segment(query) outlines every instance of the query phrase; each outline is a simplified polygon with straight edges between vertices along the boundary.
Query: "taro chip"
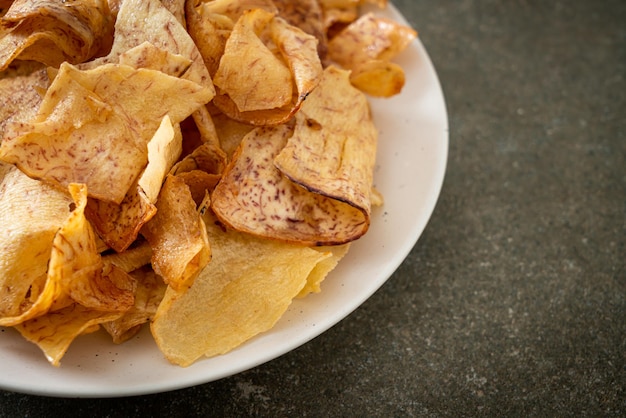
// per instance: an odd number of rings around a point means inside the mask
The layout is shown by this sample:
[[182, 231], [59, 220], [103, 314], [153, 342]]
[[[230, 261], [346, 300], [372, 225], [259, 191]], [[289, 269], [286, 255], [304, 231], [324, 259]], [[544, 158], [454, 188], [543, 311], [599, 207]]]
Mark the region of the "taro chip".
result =
[[273, 0], [278, 10], [278, 14], [290, 24], [301, 29], [305, 32], [315, 37], [318, 41], [318, 53], [323, 62], [327, 51], [327, 42], [323, 16], [323, 11], [318, 0]]
[[240, 112], [279, 108], [291, 102], [292, 96], [292, 77], [288, 66], [266, 46], [261, 38], [262, 33], [268, 26], [273, 18], [273, 14], [259, 9], [245, 13], [237, 22], [226, 44], [224, 54], [221, 59], [219, 68], [214, 78], [215, 85], [234, 102]]
[[417, 36], [416, 32], [411, 28], [384, 17], [378, 17], [370, 12], [360, 17], [343, 30], [329, 41], [329, 57], [336, 63], [350, 70], [356, 64], [374, 59], [388, 61], [406, 48]]
[[151, 326], [151, 331], [160, 349], [170, 362], [186, 367], [202, 356], [210, 357], [228, 352], [256, 335], [272, 328], [304, 286], [308, 276], [318, 262], [328, 257], [328, 253], [321, 253], [310, 248], [255, 238], [232, 230], [223, 229], [212, 216], [209, 208], [205, 208], [204, 217], [213, 253], [213, 260], [203, 269], [190, 288], [183, 292], [168, 288]]
[[[16, 318], [28, 311], [36, 302], [44, 287], [55, 234], [68, 217], [72, 200], [68, 194], [46, 184], [28, 177], [12, 165], [0, 163], [0, 228], [3, 232], [0, 236], [0, 266], [0, 301], [0, 325], [9, 325]], [[42, 309], [32, 314], [36, 314], [49, 307], [49, 303]]]
[[364, 211], [344, 202], [309, 191], [290, 180], [268, 161], [272, 162], [285, 146], [288, 140], [293, 134], [293, 129], [286, 124], [273, 127], [257, 128], [244, 138], [233, 159], [227, 168], [222, 179], [212, 194], [212, 207], [220, 221], [236, 230], [262, 237], [310, 246], [321, 245], [335, 245], [345, 243], [360, 237], [367, 229], [369, 219]]
[[115, 37], [110, 53], [106, 56], [84, 64], [81, 68], [93, 68], [106, 63], [118, 63], [120, 55], [133, 48], [147, 42], [158, 48], [189, 59], [191, 63], [182, 78], [199, 84], [206, 88], [209, 96], [205, 103], [214, 96], [215, 92], [210, 76], [198, 49], [185, 28], [160, 0], [124, 0], [120, 7], [115, 25]]
[[211, 251], [203, 222], [197, 211], [195, 202], [187, 186], [182, 179], [175, 176], [168, 176], [161, 190], [157, 203], [157, 212], [154, 218], [143, 228], [142, 233], [152, 247], [152, 266], [157, 274], [161, 276], [166, 283], [176, 290], [180, 290], [191, 285], [197, 274], [211, 259]]
[[130, 273], [147, 265], [151, 262], [152, 250], [148, 242], [146, 241], [137, 241], [134, 246], [120, 253], [116, 252], [107, 253], [102, 256], [104, 262], [115, 265], [125, 272]]
[[160, 71], [168, 75], [176, 77], [181, 77], [188, 69], [192, 63], [190, 59], [181, 55], [175, 54], [163, 49], [158, 48], [149, 42], [145, 42], [137, 46], [126, 51], [119, 56], [119, 63], [125, 65], [135, 68], [146, 68]]
[[64, 308], [21, 323], [15, 326], [16, 330], [27, 340], [37, 345], [44, 353], [49, 362], [57, 368], [72, 342], [80, 335], [96, 331], [101, 323], [112, 321], [121, 316], [121, 312], [110, 312], [100, 311], [84, 307], [78, 304], [72, 304]]
[[[273, 125], [286, 122], [296, 113], [309, 93], [316, 87], [321, 78], [323, 70], [317, 50], [317, 38], [289, 24], [283, 19], [261, 9], [257, 9], [246, 13], [240, 18], [229, 38], [214, 81], [221, 91], [213, 100], [214, 105], [228, 116], [236, 120], [255, 125]], [[267, 46], [274, 44], [275, 48]], [[265, 81], [259, 84], [260, 79]]]
[[48, 87], [48, 78], [45, 68], [39, 63], [24, 61], [14, 61], [5, 71], [0, 73], [0, 141], [1, 143], [7, 125], [14, 122], [26, 121], [34, 117], [42, 100], [42, 96], [39, 91]]
[[29, 0], [15, 0], [2, 18], [4, 27], [0, 29], [0, 71], [5, 69], [14, 59], [39, 61], [47, 65], [58, 67], [62, 62], [79, 63], [91, 58], [109, 47], [112, 35], [113, 20], [106, 1], [90, 0], [72, 2], [72, 6], [68, 7], [65, 0], [37, 1]]
[[390, 97], [400, 93], [405, 83], [405, 74], [403, 68], [397, 64], [391, 62], [380, 60], [373, 60], [355, 65], [350, 75], [350, 82], [357, 88], [365, 93], [375, 97]]
[[111, 336], [114, 343], [119, 344], [128, 340], [138, 333], [144, 323], [148, 323], [154, 316], [166, 290], [167, 286], [159, 276], [157, 276], [151, 268], [141, 268], [131, 273], [137, 284], [134, 301], [134, 305], [120, 317], [112, 321], [103, 323], [102, 326]]
[[349, 72], [331, 66], [326, 69], [322, 83], [309, 97], [301, 110], [296, 116], [296, 127], [293, 135], [275, 160], [276, 167], [288, 178], [307, 189], [349, 204], [362, 211], [364, 223], [369, 224], [370, 198], [376, 154], [378, 132], [371, 118], [369, 104], [364, 94], [352, 86], [349, 81]]
[[210, 99], [210, 92], [196, 83], [170, 76], [158, 71], [146, 69], [138, 69], [118, 64], [106, 64], [91, 70], [82, 71], [68, 64], [63, 64], [47, 92], [36, 118], [31, 122], [12, 125], [0, 148], [0, 159], [15, 164], [32, 177], [39, 178], [66, 187], [71, 183], [83, 183], [87, 185], [91, 197], [105, 201], [120, 203], [145, 166], [148, 158], [147, 145], [165, 115], [169, 116], [173, 124], [177, 124]]

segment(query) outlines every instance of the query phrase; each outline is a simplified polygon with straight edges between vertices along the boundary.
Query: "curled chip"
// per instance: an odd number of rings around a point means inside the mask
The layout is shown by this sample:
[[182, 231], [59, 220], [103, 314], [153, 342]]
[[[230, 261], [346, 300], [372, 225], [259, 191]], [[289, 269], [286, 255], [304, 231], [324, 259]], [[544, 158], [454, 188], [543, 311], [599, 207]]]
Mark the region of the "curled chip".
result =
[[168, 176], [158, 198], [156, 216], [143, 228], [142, 233], [151, 245], [152, 251], [152, 265], [156, 273], [162, 277], [165, 283], [176, 290], [180, 290], [191, 285], [199, 271], [203, 269], [211, 259], [211, 252], [204, 224], [196, 209], [196, 205], [189, 189], [182, 179], [175, 176]]
[[15, 59], [39, 61], [47, 65], [58, 67], [62, 62], [78, 63], [85, 61], [108, 49], [112, 38], [113, 20], [106, 0], [91, 0], [73, 1], [69, 8], [65, 0], [35, 1], [31, 0], [15, 0], [0, 21], [0, 71], [4, 70]]
[[168, 360], [182, 366], [188, 366], [201, 356], [213, 356], [225, 353], [258, 334], [271, 328], [282, 315], [307, 282], [307, 277], [317, 264], [330, 255], [309, 248], [259, 239], [236, 231], [222, 229], [208, 207], [202, 209], [213, 254], [213, 259], [195, 280], [193, 286], [181, 292], [169, 287], [151, 325], [151, 330], [157, 344]]
[[[66, 187], [71, 183], [86, 183], [91, 196], [100, 200], [120, 203], [147, 163], [147, 145], [165, 115], [169, 116], [173, 123], [178, 123], [211, 98], [211, 92], [196, 83], [170, 76], [156, 70], [138, 69], [119, 64], [105, 64], [91, 70], [82, 71], [69, 64], [63, 64], [48, 90], [37, 115], [31, 122], [12, 125], [0, 148], [0, 159], [15, 164], [29, 175]], [[171, 91], [177, 91], [178, 95], [172, 95]]]
[[283, 19], [261, 9], [256, 9], [244, 13], [237, 22], [226, 44], [224, 53], [214, 79], [218, 92], [213, 102], [217, 108], [233, 119], [255, 125], [271, 125], [285, 122], [296, 113], [308, 95], [318, 84], [323, 71], [320, 59], [317, 53], [317, 42], [316, 38], [289, 24]]
[[[67, 219], [73, 201], [69, 195], [50, 186], [28, 177], [12, 165], [0, 163], [0, 228], [3, 232], [0, 236], [0, 266], [0, 301], [0, 325], [7, 326], [17, 318], [29, 311], [36, 302], [44, 287], [55, 234]], [[48, 308], [49, 304], [42, 309], [38, 309], [33, 315]]]
[[357, 87], [374, 96], [387, 97], [399, 93], [404, 85], [405, 78], [403, 69], [397, 65], [388, 62], [402, 51], [414, 40], [417, 35], [413, 29], [389, 19], [375, 16], [371, 12], [360, 17], [356, 21], [352, 22], [329, 41], [329, 56], [332, 61], [347, 69], [353, 70], [354, 74], [351, 79]]
[[[296, 118], [295, 128], [289, 125], [256, 129], [245, 137], [213, 194], [212, 207], [222, 222], [238, 230], [269, 238], [308, 245], [337, 245], [357, 239], [367, 231], [369, 225], [370, 197], [376, 151], [377, 132], [372, 122], [367, 101], [362, 93], [350, 85], [347, 72], [329, 66], [320, 85], [309, 97]], [[348, 108], [353, 111], [347, 113], [343, 110]]]

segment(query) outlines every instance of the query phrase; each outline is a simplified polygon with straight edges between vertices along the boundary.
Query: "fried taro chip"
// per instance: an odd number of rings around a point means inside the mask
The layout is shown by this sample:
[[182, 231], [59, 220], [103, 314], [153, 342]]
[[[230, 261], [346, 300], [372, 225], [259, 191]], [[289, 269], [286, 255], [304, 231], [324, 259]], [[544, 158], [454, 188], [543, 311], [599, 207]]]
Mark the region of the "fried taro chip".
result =
[[148, 164], [138, 180], [130, 189], [120, 204], [94, 199], [90, 199], [87, 206], [87, 215], [105, 243], [117, 252], [123, 252], [135, 241], [142, 227], [155, 215], [157, 210], [155, 203], [166, 175], [178, 158], [181, 152], [182, 137], [179, 129], [174, 129], [167, 114], [163, 119], [159, 128], [148, 144]]
[[207, 207], [204, 217], [213, 253], [213, 260], [204, 268], [191, 287], [184, 292], [179, 292], [169, 287], [151, 325], [151, 331], [160, 349], [170, 362], [186, 367], [202, 356], [213, 356], [225, 353], [258, 334], [270, 329], [286, 311], [292, 300], [305, 285], [307, 277], [316, 264], [329, 255], [308, 248], [268, 240], [258, 239], [236, 231], [223, 229], [212, 215]]
[[101, 323], [113, 321], [121, 316], [121, 312], [112, 312], [100, 311], [84, 307], [78, 304], [72, 304], [64, 308], [15, 325], [15, 329], [27, 340], [37, 345], [44, 353], [49, 362], [54, 366], [58, 367], [63, 357], [71, 344], [78, 336], [98, 330]]
[[18, 317], [29, 310], [42, 292], [44, 286], [55, 234], [67, 219], [73, 200], [68, 194], [25, 175], [14, 166], [0, 162], [0, 228], [3, 232], [0, 236], [0, 267], [0, 301], [0, 325], [8, 325], [12, 318]]
[[349, 72], [332, 66], [325, 70], [324, 78], [319, 87], [309, 97], [301, 110], [296, 116], [296, 126], [294, 134], [274, 161], [277, 168], [286, 176], [296, 183], [311, 191], [352, 205], [364, 214], [362, 234], [366, 231], [369, 223], [370, 205], [370, 196], [373, 180], [373, 172], [376, 155], [378, 132], [371, 118], [369, 104], [365, 95], [352, 86], [349, 81]]
[[212, 208], [222, 222], [232, 228], [258, 236], [282, 241], [307, 245], [335, 245], [348, 242], [361, 236], [367, 230], [369, 218], [362, 211], [349, 204], [309, 191], [293, 182], [272, 165], [268, 164], [280, 153], [293, 133], [292, 127], [285, 125], [273, 127], [257, 128], [245, 137], [212, 196]]
[[148, 42], [145, 42], [126, 51], [119, 56], [119, 63], [130, 66], [137, 69], [142, 68], [157, 70], [174, 77], [180, 77], [184, 75], [192, 63], [190, 59], [181, 55], [175, 54], [163, 49], [161, 49]]
[[[235, 229], [270, 238], [310, 245], [337, 245], [357, 239], [368, 230], [370, 218], [370, 197], [376, 152], [377, 131], [372, 122], [367, 100], [364, 95], [349, 83], [347, 71], [329, 66], [320, 85], [313, 91], [296, 117], [295, 129], [283, 125], [273, 128], [259, 128], [245, 137], [213, 194], [213, 209], [221, 220]], [[274, 160], [274, 166], [266, 162]]]
[[133, 306], [120, 317], [112, 321], [103, 323], [102, 326], [111, 336], [114, 343], [119, 344], [128, 340], [139, 332], [143, 324], [150, 322], [156, 313], [158, 307], [164, 295], [167, 286], [159, 276], [157, 276], [151, 268], [141, 268], [131, 273], [137, 284]]
[[350, 75], [350, 82], [357, 88], [365, 93], [375, 97], [390, 97], [400, 93], [405, 83], [405, 74], [403, 68], [394, 63], [382, 60], [370, 60], [354, 66]]
[[219, 140], [221, 149], [225, 152], [228, 160], [232, 159], [232, 157], [236, 149], [239, 145], [243, 137], [255, 128], [254, 126], [234, 120], [221, 113], [213, 116], [216, 130]]
[[7, 125], [14, 122], [26, 121], [34, 117], [42, 100], [42, 96], [40, 92], [47, 88], [49, 82], [46, 71], [42, 64], [29, 61], [14, 61], [5, 71], [0, 73], [0, 141], [1, 143]]
[[69, 189], [76, 206], [63, 226], [56, 234], [48, 270], [49, 281], [58, 282], [72, 300], [86, 307], [106, 311], [124, 311], [130, 308], [133, 302], [134, 282], [124, 271], [111, 264], [104, 264], [98, 251], [94, 230], [83, 214], [87, 203], [87, 191], [85, 185], [71, 184]]
[[285, 19], [290, 24], [301, 29], [305, 32], [315, 37], [318, 41], [318, 54], [323, 62], [327, 53], [327, 40], [323, 16], [323, 11], [318, 0], [274, 0], [274, 3], [278, 9], [279, 16]]
[[170, 76], [155, 70], [139, 69], [117, 64], [106, 64], [92, 70], [83, 71], [64, 63], [48, 90], [35, 119], [29, 122], [12, 125], [0, 147], [0, 159], [15, 164], [32, 177], [41, 178], [64, 187], [71, 183], [87, 183], [90, 196], [100, 200], [120, 203], [147, 163], [147, 145], [165, 115], [169, 116], [173, 124], [177, 124], [210, 99], [210, 92], [196, 83]]
[[371, 12], [360, 17], [349, 25], [329, 41], [329, 57], [336, 63], [347, 69], [351, 69], [357, 64], [372, 60], [381, 60], [388, 61], [406, 48], [416, 37], [416, 32], [411, 28], [386, 18], [375, 16]]
[[241, 112], [279, 108], [291, 102], [293, 85], [291, 73], [286, 63], [263, 43], [262, 34], [273, 19], [273, 14], [260, 9], [256, 9], [245, 13], [237, 22], [226, 44], [224, 54], [221, 59], [219, 68], [214, 77], [214, 82], [222, 94], [227, 94]]
[[207, 89], [209, 97], [206, 101], [207, 103], [216, 93], [210, 76], [198, 49], [184, 27], [170, 11], [158, 0], [124, 0], [120, 7], [115, 25], [115, 36], [113, 45], [110, 52], [107, 56], [83, 64], [81, 68], [94, 68], [105, 63], [118, 63], [120, 55], [133, 48], [147, 42], [158, 48], [189, 59], [191, 63], [182, 78], [199, 84]]
[[213, 102], [222, 112], [233, 119], [255, 125], [273, 125], [286, 122], [296, 113], [308, 95], [318, 85], [323, 70], [317, 51], [317, 42], [316, 38], [289, 24], [283, 19], [260, 9], [245, 13], [237, 22], [229, 38], [217, 72], [214, 81], [219, 90]]
[[220, 1], [186, 1], [186, 19], [188, 32], [196, 44], [212, 77], [216, 73], [228, 39], [238, 19], [247, 11], [254, 9], [261, 9], [271, 13], [276, 13], [277, 9], [271, 0], [224, 0]]
[[103, 0], [91, 0], [73, 1], [70, 8], [65, 0], [15, 0], [1, 20], [3, 29], [0, 29], [0, 71], [4, 70], [10, 62], [18, 58], [24, 60], [35, 60], [51, 66], [57, 67], [64, 61], [76, 64], [87, 60], [108, 49], [112, 38], [113, 20], [107, 2]]
[[203, 221], [197, 211], [195, 202], [188, 187], [183, 180], [175, 176], [168, 176], [161, 190], [157, 203], [157, 212], [154, 218], [143, 227], [142, 234], [152, 246], [152, 266], [155, 272], [162, 277], [166, 284], [177, 290], [181, 290], [191, 285], [199, 271], [211, 260], [211, 251]]
[[[22, 306], [17, 315], [3, 317], [0, 321], [1, 325], [9, 326], [18, 324], [49, 312], [62, 309], [75, 303], [79, 303], [85, 307], [99, 310], [123, 312], [133, 305], [134, 281], [120, 269], [113, 266], [104, 265], [97, 249], [95, 235], [83, 213], [87, 199], [87, 193], [84, 185], [73, 185], [68, 188], [73, 199], [74, 209], [69, 213], [69, 205], [66, 206], [66, 218], [52, 237], [50, 251], [46, 254], [48, 258], [47, 269], [44, 280], [39, 279], [29, 287], [30, 303], [26, 306]], [[30, 261], [36, 261], [40, 254], [29, 254]]]

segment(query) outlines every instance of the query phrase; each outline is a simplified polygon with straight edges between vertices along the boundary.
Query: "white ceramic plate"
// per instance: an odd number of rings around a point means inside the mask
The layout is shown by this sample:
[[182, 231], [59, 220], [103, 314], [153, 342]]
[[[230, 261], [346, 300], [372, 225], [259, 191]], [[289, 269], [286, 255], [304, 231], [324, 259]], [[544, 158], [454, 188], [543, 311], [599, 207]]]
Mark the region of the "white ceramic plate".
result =
[[[200, 360], [188, 368], [173, 366], [162, 357], [146, 328], [135, 338], [119, 346], [112, 344], [104, 332], [82, 336], [73, 343], [58, 369], [50, 366], [38, 348], [22, 339], [13, 329], [0, 328], [0, 388], [39, 395], [77, 397], [103, 397], [126, 396], [161, 392], [201, 384], [235, 374], [273, 359], [311, 340], [347, 316], [376, 291], [392, 274], [404, 260], [424, 229], [437, 201], [445, 173], [448, 147], [448, 124], [445, 102], [435, 70], [423, 46], [418, 39], [397, 59], [407, 73], [407, 83], [401, 95], [388, 99], [371, 101], [376, 124], [380, 130], [379, 152], [375, 178], [376, 187], [385, 195], [385, 206], [374, 211], [371, 228], [366, 236], [353, 245], [348, 255], [323, 283], [322, 292], [294, 302], [286, 314], [272, 330], [253, 339], [234, 351], [220, 357]], [[406, 23], [396, 9], [391, 6], [384, 14]]]

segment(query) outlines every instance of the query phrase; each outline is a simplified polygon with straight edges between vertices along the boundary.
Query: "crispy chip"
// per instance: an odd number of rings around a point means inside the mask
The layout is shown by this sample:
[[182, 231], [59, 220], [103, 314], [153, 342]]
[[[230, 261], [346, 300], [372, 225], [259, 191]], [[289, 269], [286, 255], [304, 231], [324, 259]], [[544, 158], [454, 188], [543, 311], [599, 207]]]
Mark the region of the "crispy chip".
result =
[[319, 293], [321, 290], [321, 283], [338, 264], [343, 257], [347, 254], [351, 244], [349, 243], [344, 245], [325, 247], [314, 247], [317, 251], [324, 252], [329, 252], [333, 255], [325, 259], [320, 261], [311, 272], [307, 278], [307, 282], [304, 288], [298, 293], [297, 298], [303, 298], [312, 293]]
[[29, 178], [13, 166], [0, 162], [0, 228], [3, 232], [0, 236], [0, 301], [0, 325], [9, 325], [13, 318], [18, 317], [29, 310], [41, 293], [46, 277], [54, 236], [67, 218], [73, 201], [69, 195], [36, 180]]
[[405, 77], [404, 70], [397, 64], [381, 60], [372, 60], [356, 65], [353, 69], [350, 76], [351, 83], [360, 90], [374, 97], [390, 97], [400, 93], [405, 83]]
[[112, 18], [106, 0], [85, 0], [72, 2], [72, 7], [67, 7], [65, 0], [15, 0], [2, 19], [4, 30], [0, 29], [0, 71], [4, 70], [14, 59], [35, 60], [51, 66], [59, 66], [62, 62], [79, 63], [91, 58], [109, 46], [112, 30]]
[[143, 268], [130, 273], [137, 282], [133, 307], [126, 312], [120, 317], [110, 322], [106, 322], [102, 324], [103, 328], [111, 335], [114, 343], [119, 344], [131, 338], [138, 333], [142, 325], [150, 321], [155, 314], [167, 287], [161, 278], [156, 275], [152, 269], [148, 268]]
[[5, 71], [0, 73], [0, 142], [1, 144], [6, 126], [12, 123], [26, 121], [34, 117], [42, 100], [40, 89], [42, 90], [48, 86], [48, 80], [45, 68], [39, 63], [24, 61], [14, 61]]
[[411, 28], [386, 18], [374, 16], [371, 12], [360, 17], [328, 42], [329, 56], [337, 64], [349, 69], [357, 64], [374, 59], [379, 60], [390, 60], [407, 47], [416, 37], [416, 32]]
[[[329, 67], [321, 84], [309, 97], [296, 118], [295, 132], [287, 124], [274, 128], [259, 128], [246, 136], [213, 195], [213, 209], [223, 222], [238, 230], [265, 237], [310, 245], [336, 245], [357, 239], [367, 231], [369, 225], [370, 195], [376, 151], [377, 132], [372, 122], [367, 101], [364, 95], [350, 85], [347, 71]], [[266, 162], [274, 161], [276, 167]], [[353, 110], [347, 114], [344, 109]]]
[[96, 331], [102, 322], [109, 322], [121, 316], [120, 312], [104, 312], [84, 307], [78, 304], [72, 304], [62, 309], [18, 324], [15, 327], [25, 339], [37, 345], [44, 353], [49, 362], [53, 365], [58, 367], [62, 358], [77, 336]]
[[191, 285], [197, 274], [211, 259], [211, 251], [203, 222], [196, 209], [196, 205], [188, 188], [182, 179], [175, 176], [168, 176], [161, 190], [157, 203], [157, 212], [154, 218], [148, 222], [142, 232], [152, 247], [152, 265], [156, 273], [171, 287], [177, 290], [181, 290]]
[[327, 40], [323, 16], [323, 11], [318, 0], [273, 0], [278, 10], [278, 14], [290, 24], [299, 28], [316, 38], [318, 42], [318, 54], [321, 60], [324, 61], [327, 53]]
[[188, 59], [192, 62], [182, 78], [201, 85], [206, 88], [209, 95], [207, 102], [212, 98], [215, 93], [211, 78], [198, 49], [182, 24], [159, 0], [124, 0], [121, 5], [115, 25], [115, 37], [110, 53], [106, 56], [87, 63], [80, 67], [84, 69], [96, 67], [106, 63], [118, 63], [120, 55], [133, 48], [147, 41], [158, 48]]
[[[224, 113], [233, 119], [255, 125], [272, 125], [286, 122], [296, 113], [308, 95], [318, 84], [322, 75], [322, 66], [317, 51], [317, 42], [316, 38], [289, 24], [283, 18], [275, 17], [265, 11], [258, 9], [246, 13], [240, 18], [228, 41], [214, 81], [221, 91], [212, 102]], [[264, 38], [269, 38], [277, 47], [276, 53], [265, 45]], [[240, 71], [243, 66], [246, 70]]]
[[93, 70], [81, 71], [68, 64], [63, 64], [48, 91], [36, 118], [31, 122], [14, 125], [0, 146], [0, 158], [15, 164], [32, 177], [41, 178], [65, 187], [70, 183], [86, 183], [91, 197], [106, 201], [120, 203], [147, 163], [147, 144], [157, 129], [163, 116], [168, 114], [173, 123], [178, 123], [211, 98], [210, 92], [195, 83], [169, 76], [156, 70], [139, 69], [117, 64], [105, 64]]
[[[275, 160], [276, 167], [293, 181], [314, 192], [348, 203], [361, 210], [365, 216], [365, 222], [369, 224], [370, 197], [376, 153], [378, 132], [372, 121], [368, 102], [365, 96], [350, 84], [348, 72], [331, 66], [326, 69], [324, 78], [319, 88], [314, 91], [296, 117], [297, 122], [294, 134]], [[345, 109], [352, 109], [347, 113], [342, 111]]]
[[202, 356], [213, 356], [225, 353], [256, 335], [271, 328], [287, 309], [293, 299], [305, 285], [307, 277], [316, 264], [329, 255], [308, 248], [259, 239], [231, 230], [225, 231], [218, 225], [207, 207], [205, 214], [205, 220], [213, 253], [213, 259], [196, 279], [193, 286], [182, 294], [169, 287], [151, 325], [152, 333], [160, 349], [170, 362], [186, 367]]
[[102, 260], [106, 263], [112, 264], [118, 267], [124, 271], [130, 273], [140, 268], [149, 264], [152, 256], [152, 249], [147, 241], [140, 241], [134, 246], [120, 253], [116, 252], [104, 254]]

